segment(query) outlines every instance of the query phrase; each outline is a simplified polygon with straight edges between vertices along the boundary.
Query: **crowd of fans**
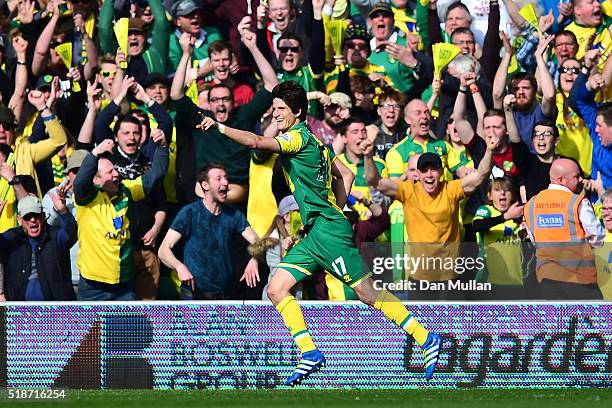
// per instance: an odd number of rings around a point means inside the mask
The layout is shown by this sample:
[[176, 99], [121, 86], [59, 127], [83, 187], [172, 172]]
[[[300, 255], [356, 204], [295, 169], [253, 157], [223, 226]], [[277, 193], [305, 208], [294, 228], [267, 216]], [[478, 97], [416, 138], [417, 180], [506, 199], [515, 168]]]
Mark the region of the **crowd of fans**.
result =
[[[405, 299], [612, 299], [608, 242], [612, 242], [612, 70], [612, 1], [591, 0], [556, 1], [490, 0], [348, 0], [2, 0], [0, 18], [0, 300], [261, 299], [275, 267], [301, 235], [299, 209], [284, 176], [278, 155], [244, 148], [225, 137], [220, 129], [199, 127], [203, 115], [232, 127], [270, 137], [278, 136], [270, 92], [278, 83], [293, 80], [306, 89], [309, 101], [306, 123], [313, 135], [355, 174], [346, 211], [362, 251], [367, 243], [466, 244], [439, 253], [486, 258], [485, 266], [461, 273], [447, 268], [434, 273], [401, 271], [391, 280], [491, 283], [489, 292], [469, 290], [407, 293]], [[356, 299], [355, 294], [334, 277], [320, 273], [301, 286], [299, 296], [305, 299]], [[440, 71], [436, 43], [455, 44], [459, 53]], [[576, 255], [556, 262], [564, 268], [577, 268], [577, 278], [567, 271], [545, 266], [566, 251]], [[555, 207], [557, 201], [569, 202], [569, 215], [556, 219], [557, 212], [538, 212]], [[559, 221], [569, 228], [556, 235], [545, 228]], [[533, 3], [535, 19], [522, 11]], [[384, 246], [392, 258], [398, 245]], [[587, 257], [604, 259], [595, 268]]]

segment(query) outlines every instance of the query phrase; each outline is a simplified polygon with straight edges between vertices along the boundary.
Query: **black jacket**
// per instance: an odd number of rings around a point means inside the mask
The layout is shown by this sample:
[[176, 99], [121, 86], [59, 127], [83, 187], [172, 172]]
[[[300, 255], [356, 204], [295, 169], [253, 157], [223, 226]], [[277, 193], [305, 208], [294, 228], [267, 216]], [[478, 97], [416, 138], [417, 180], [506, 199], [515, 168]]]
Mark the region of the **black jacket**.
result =
[[[77, 225], [73, 216], [69, 212], [60, 217], [61, 227], [55, 227], [46, 225], [41, 233], [36, 251], [37, 255], [37, 273], [45, 300], [52, 301], [76, 300], [76, 296], [72, 285], [70, 259], [69, 251], [77, 239]], [[28, 280], [31, 273], [31, 265], [32, 247], [27, 236], [21, 227], [16, 227], [0, 235], [0, 250], [4, 264], [4, 288], [7, 301], [24, 301]]]

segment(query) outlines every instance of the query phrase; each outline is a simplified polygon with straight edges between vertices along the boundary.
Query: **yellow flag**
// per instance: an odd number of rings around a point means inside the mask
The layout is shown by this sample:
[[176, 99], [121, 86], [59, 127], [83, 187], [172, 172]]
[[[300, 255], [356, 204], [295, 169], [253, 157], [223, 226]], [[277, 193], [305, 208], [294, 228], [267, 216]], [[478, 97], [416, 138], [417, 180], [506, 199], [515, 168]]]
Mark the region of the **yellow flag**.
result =
[[343, 19], [342, 20], [338, 19], [339, 20], [329, 20], [327, 24], [328, 32], [329, 32], [332, 46], [335, 56], [342, 56], [342, 44], [344, 37], [345, 32], [348, 25], [348, 21]]
[[66, 67], [66, 68], [70, 69], [72, 64], [72, 44], [71, 42], [67, 42], [61, 44], [56, 47], [55, 48], [55, 49], [64, 63]]
[[[71, 41], [66, 43], [63, 43], [54, 48], [55, 49], [64, 63], [69, 70], [72, 66], [72, 45]], [[72, 86], [74, 92], [80, 92], [81, 90], [79, 83], [77, 81], [73, 81]]]
[[89, 38], [93, 38], [93, 36], [95, 25], [95, 17], [93, 13], [87, 17], [87, 18], [85, 22], [85, 31], [87, 34]]
[[[129, 18], [121, 18], [115, 23], [114, 28], [115, 35], [120, 49], [127, 57], [128, 54], [128, 50], [127, 52], [128, 44], [128, 40]], [[122, 62], [120, 68], [125, 69], [127, 68], [127, 61]]]
[[436, 78], [441, 78], [441, 72], [461, 51], [459, 47], [453, 44], [445, 43], [437, 43], [432, 46], [433, 53], [434, 71]]
[[542, 35], [542, 32], [539, 26], [538, 18], [535, 11], [534, 4], [530, 3], [525, 6], [519, 10], [519, 14], [532, 26]]
[[[190, 84], [188, 88], [185, 93], [186, 96], [190, 99], [191, 99], [194, 104], [198, 105], [198, 98], [197, 79], [194, 79]], [[193, 64], [193, 68], [197, 70], [199, 66], [199, 61], [194, 59]]]

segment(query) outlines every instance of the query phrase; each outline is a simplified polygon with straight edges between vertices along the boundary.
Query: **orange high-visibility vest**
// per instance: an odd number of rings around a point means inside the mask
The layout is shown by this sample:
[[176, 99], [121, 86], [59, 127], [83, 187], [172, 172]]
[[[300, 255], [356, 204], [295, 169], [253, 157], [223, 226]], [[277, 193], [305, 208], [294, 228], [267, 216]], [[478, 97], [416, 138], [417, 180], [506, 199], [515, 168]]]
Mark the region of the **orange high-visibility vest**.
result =
[[548, 189], [542, 191], [530, 199], [526, 206], [524, 215], [527, 225], [535, 240], [536, 256], [536, 274], [539, 282], [546, 279], [564, 282], [582, 284], [597, 284], [597, 278], [593, 250], [585, 239], [586, 235], [579, 219], [579, 208], [585, 196], [559, 190]]

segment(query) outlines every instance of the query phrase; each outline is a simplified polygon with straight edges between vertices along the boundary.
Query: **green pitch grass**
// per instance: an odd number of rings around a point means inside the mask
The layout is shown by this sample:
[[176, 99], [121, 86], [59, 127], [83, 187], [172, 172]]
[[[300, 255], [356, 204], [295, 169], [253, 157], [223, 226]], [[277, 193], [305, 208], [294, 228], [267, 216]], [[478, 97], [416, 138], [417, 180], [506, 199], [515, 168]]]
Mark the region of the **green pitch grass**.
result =
[[5, 404], [18, 408], [60, 406], [65, 407], [96, 408], [140, 407], [145, 408], [168, 407], [182, 408], [197, 407], [239, 407], [243, 408], [260, 407], [270, 408], [289, 407], [392, 407], [429, 408], [446, 407], [485, 408], [510, 407], [515, 408], [612, 407], [612, 389], [450, 389], [446, 390], [436, 389], [374, 390], [362, 389], [356, 390], [344, 389], [324, 390], [296, 389], [292, 390], [148, 390], [68, 391], [66, 400], [54, 402], [30, 402], [0, 401], [0, 408]]

